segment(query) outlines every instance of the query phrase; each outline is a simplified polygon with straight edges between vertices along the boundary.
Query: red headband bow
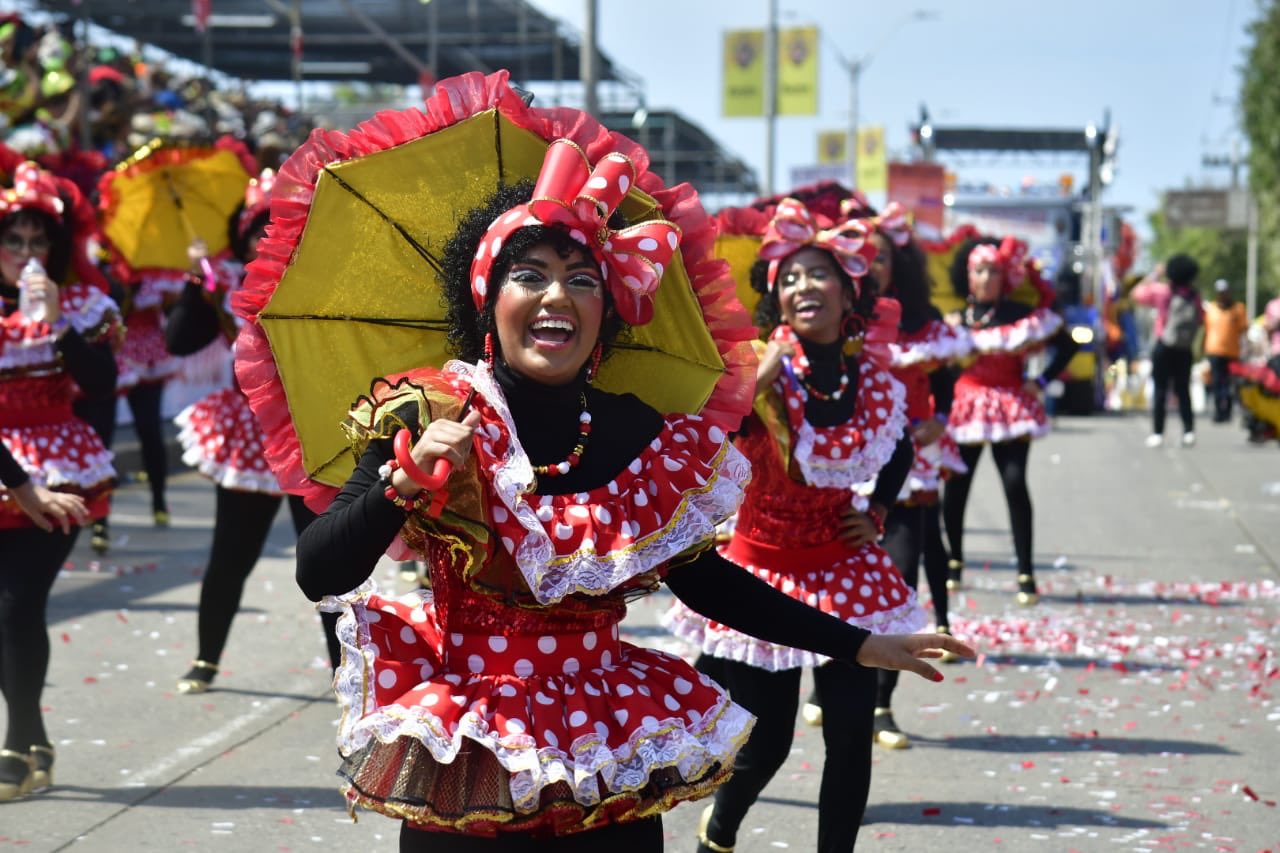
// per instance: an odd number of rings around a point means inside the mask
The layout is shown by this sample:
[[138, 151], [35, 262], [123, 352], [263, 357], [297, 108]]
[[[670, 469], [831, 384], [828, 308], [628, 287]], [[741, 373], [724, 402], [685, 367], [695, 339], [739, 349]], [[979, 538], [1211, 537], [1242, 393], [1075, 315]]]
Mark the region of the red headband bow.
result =
[[511, 209], [491, 223], [471, 264], [472, 297], [477, 308], [483, 307], [491, 280], [491, 271], [504, 243], [519, 228], [538, 225], [562, 227], [576, 241], [588, 249], [597, 260], [619, 316], [632, 326], [649, 323], [653, 313], [653, 296], [682, 236], [679, 227], [667, 220], [651, 220], [614, 231], [607, 223], [637, 178], [635, 164], [619, 152], [607, 154], [592, 169], [583, 150], [567, 139], [558, 139], [549, 146], [530, 202]]
[[24, 209], [35, 209], [47, 213], [60, 222], [63, 216], [65, 205], [60, 193], [57, 179], [52, 175], [40, 169], [34, 162], [27, 161], [18, 165], [14, 170], [12, 187], [0, 191], [0, 216], [5, 216], [13, 212]]
[[255, 219], [262, 213], [269, 209], [275, 178], [274, 170], [268, 168], [263, 170], [257, 178], [251, 179], [245, 190], [244, 203], [236, 225], [238, 235], [243, 239], [246, 235], [247, 230]]
[[1003, 278], [1003, 285], [1005, 292], [1011, 291], [1022, 283], [1026, 275], [1028, 260], [1027, 254], [1028, 248], [1026, 243], [1012, 236], [1005, 236], [998, 247], [984, 243], [974, 247], [969, 256], [967, 265], [970, 272], [982, 263], [992, 263], [1001, 271]]
[[895, 246], [902, 248], [908, 244], [912, 235], [912, 230], [907, 209], [898, 202], [890, 202], [878, 216], [871, 219], [871, 224], [891, 241]]
[[780, 261], [804, 247], [813, 247], [829, 252], [853, 281], [856, 289], [860, 278], [867, 274], [877, 251], [867, 238], [869, 231], [862, 221], [852, 220], [831, 229], [820, 230], [814, 222], [814, 217], [804, 204], [793, 198], [786, 198], [779, 203], [763, 239], [759, 253], [761, 258], [769, 261], [768, 284], [773, 289]]

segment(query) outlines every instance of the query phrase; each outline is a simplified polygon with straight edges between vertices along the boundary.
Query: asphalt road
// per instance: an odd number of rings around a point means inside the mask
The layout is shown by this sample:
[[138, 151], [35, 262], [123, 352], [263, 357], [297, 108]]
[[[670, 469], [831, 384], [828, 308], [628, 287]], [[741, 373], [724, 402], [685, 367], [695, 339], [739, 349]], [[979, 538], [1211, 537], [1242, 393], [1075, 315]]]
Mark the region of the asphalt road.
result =
[[[904, 676], [895, 701], [896, 718], [914, 741], [909, 751], [877, 750], [871, 798], [859, 850], [1280, 851], [1280, 708], [1274, 699], [1280, 688], [1280, 452], [1245, 445], [1242, 430], [1203, 423], [1195, 449], [1146, 450], [1144, 418], [1068, 418], [1031, 453], [1037, 560], [1044, 600], [1035, 608], [1017, 608], [1004, 503], [989, 458], [984, 458], [970, 507], [968, 587], [953, 605], [955, 630], [982, 648], [979, 662], [949, 666], [942, 685]], [[396, 850], [397, 824], [372, 813], [352, 822], [336, 790], [335, 716], [317, 617], [292, 583], [292, 531], [282, 511], [264, 559], [250, 579], [214, 691], [198, 696], [177, 695], [173, 685], [195, 654], [195, 601], [210, 534], [213, 491], [206, 481], [187, 472], [171, 481], [172, 528], [151, 528], [144, 486], [128, 486], [117, 495], [111, 554], [96, 561], [83, 540], [56, 586], [50, 608], [53, 661], [44, 700], [48, 729], [59, 751], [53, 791], [0, 808], [0, 849], [118, 851]], [[817, 793], [823, 760], [820, 733], [799, 723], [793, 755], [748, 817], [737, 850], [814, 849]], [[666, 593], [635, 604], [624, 626], [630, 639], [680, 650], [655, 624]], [[692, 851], [700, 804], [685, 804], [665, 819], [669, 851]], [[379, 570], [389, 584], [399, 583], [390, 563]]]

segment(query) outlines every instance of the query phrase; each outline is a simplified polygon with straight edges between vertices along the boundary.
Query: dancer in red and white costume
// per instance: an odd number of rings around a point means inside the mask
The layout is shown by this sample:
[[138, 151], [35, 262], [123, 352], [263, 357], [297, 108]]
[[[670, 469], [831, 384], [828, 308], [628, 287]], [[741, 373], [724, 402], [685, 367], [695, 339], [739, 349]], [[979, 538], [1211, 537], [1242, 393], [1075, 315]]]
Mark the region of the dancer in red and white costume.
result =
[[[73, 213], [84, 203], [73, 185], [42, 171], [32, 162], [15, 168], [10, 185], [0, 190], [0, 295], [3, 299], [3, 335], [0, 339], [0, 438], [35, 488], [80, 496], [85, 510], [75, 513], [76, 524], [105, 515], [114, 477], [110, 455], [94, 430], [73, 414], [72, 405], [79, 393], [109, 393], [116, 376], [109, 342], [119, 322], [116, 306], [100, 289], [80, 281], [68, 281], [80, 243], [76, 230], [85, 226]], [[50, 589], [78, 535], [79, 527], [62, 523], [53, 530], [33, 519], [7, 488], [0, 490], [0, 669], [0, 684], [7, 708], [7, 727], [0, 755], [0, 801], [15, 799], [51, 785], [54, 753], [42, 719], [40, 701], [51, 653], [44, 616]]]
[[[560, 129], [572, 132], [585, 148], [554, 141], [535, 188], [526, 183], [503, 188], [465, 216], [441, 257], [451, 345], [460, 360], [376, 382], [347, 420], [361, 461], [330, 507], [300, 538], [298, 579], [306, 595], [346, 612], [339, 630], [346, 653], [335, 683], [345, 712], [338, 732], [350, 800], [404, 820], [400, 850], [527, 850], [535, 834], [539, 850], [662, 850], [660, 814], [682, 800], [703, 796], [724, 779], [751, 716], [680, 659], [618, 640], [627, 600], [664, 582], [710, 615], [836, 656], [930, 672], [924, 660], [947, 638], [873, 637], [778, 594], [715, 555], [714, 527], [736, 508], [750, 468], [728, 441], [727, 426], [747, 409], [753, 363], [739, 333], [747, 331], [722, 266], [709, 261], [710, 222], [687, 185], [669, 190], [643, 169], [644, 150], [575, 111], [526, 108], [500, 74], [443, 81], [423, 113], [444, 126], [488, 109], [544, 138]], [[592, 385], [596, 365], [622, 325], [648, 321], [663, 265], [684, 263], [707, 327], [722, 345], [727, 371], [701, 414], [661, 414], [630, 394], [609, 394]], [[398, 537], [429, 561], [433, 589], [394, 599], [368, 581], [378, 558]], [[251, 314], [262, 306], [283, 269], [284, 241], [252, 267], [238, 310]], [[672, 222], [654, 218], [620, 231], [612, 213], [631, 184], [646, 190]], [[393, 144], [402, 122], [389, 114], [342, 140], [348, 150]], [[285, 167], [301, 200], [324, 160], [305, 147]], [[440, 457], [454, 465], [442, 508], [418, 483]], [[246, 389], [258, 413], [278, 414], [277, 379]], [[296, 205], [277, 208], [270, 242], [301, 231]], [[264, 352], [239, 350], [240, 377], [260, 372]], [[268, 433], [268, 452], [295, 445], [285, 429]], [[392, 442], [406, 425], [411, 443]]]
[[[968, 300], [962, 322], [970, 331], [975, 357], [957, 379], [948, 428], [969, 471], [951, 476], [944, 490], [944, 520], [952, 554], [948, 582], [954, 589], [960, 587], [963, 565], [964, 516], [974, 469], [986, 444], [990, 444], [1008, 504], [1017, 565], [1018, 603], [1030, 606], [1038, 601], [1032, 554], [1032, 505], [1025, 475], [1031, 440], [1047, 434], [1050, 425], [1040, 396], [1046, 386], [1062, 372], [1079, 347], [1065, 330], [1061, 317], [1051, 309], [1055, 295], [1020, 241], [1008, 236], [1002, 240], [983, 238], [966, 242], [957, 251], [950, 270], [954, 292]], [[1026, 376], [1027, 355], [1048, 346], [1053, 348], [1053, 358], [1039, 377]], [[1034, 307], [1007, 297], [1028, 278], [1040, 297]]]
[[[903, 385], [891, 375], [888, 343], [896, 338], [900, 306], [892, 300], [876, 298], [874, 284], [864, 281], [876, 252], [867, 224], [856, 220], [827, 228], [797, 199], [785, 199], [778, 205], [752, 270], [752, 286], [762, 292], [755, 319], [770, 340], [758, 370], [756, 405], [735, 445], [751, 460], [753, 476], [723, 556], [794, 601], [874, 633], [916, 631], [926, 623], [914, 594], [877, 540], [912, 463]], [[699, 850], [731, 849], [747, 810], [790, 753], [802, 666], [811, 666], [824, 709], [823, 731], [826, 751], [820, 800], [817, 850], [852, 850], [869, 790], [876, 671], [784, 644], [758, 639], [678, 604], [663, 619], [668, 628], [703, 652], [697, 666], [728, 686], [731, 696], [759, 718], [735, 765], [734, 773], [704, 815]], [[854, 489], [879, 477], [869, 499]]]
[[[177, 683], [178, 692], [195, 694], [207, 691], [218, 673], [222, 655], [250, 573], [258, 562], [284, 496], [265, 458], [263, 433], [243, 392], [235, 382], [218, 390], [187, 407], [177, 417], [184, 460], [214, 482], [216, 490], [213, 540], [201, 588], [198, 612], [198, 651], [189, 671]], [[245, 264], [253, 261], [269, 220], [274, 173], [267, 169], [248, 185], [244, 203], [231, 218], [228, 237], [231, 250], [210, 262], [216, 280], [207, 282], [201, 275], [190, 274], [181, 296], [167, 319], [166, 340], [167, 350], [179, 356], [195, 354], [219, 339], [229, 345], [225, 353], [230, 360], [240, 324], [230, 309], [230, 297], [240, 288]], [[295, 531], [299, 534], [316, 517], [299, 496], [289, 496], [288, 504]], [[335, 614], [321, 614], [330, 662], [335, 669], [340, 659]], [[198, 268], [205, 249], [199, 241], [192, 246], [193, 267]]]

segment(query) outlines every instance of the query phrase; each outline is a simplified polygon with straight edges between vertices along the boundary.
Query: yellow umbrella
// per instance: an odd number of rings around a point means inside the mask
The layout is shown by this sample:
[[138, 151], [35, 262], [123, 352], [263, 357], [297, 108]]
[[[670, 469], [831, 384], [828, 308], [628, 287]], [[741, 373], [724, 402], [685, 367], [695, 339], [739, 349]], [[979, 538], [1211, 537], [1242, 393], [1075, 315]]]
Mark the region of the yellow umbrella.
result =
[[239, 157], [230, 149], [210, 147], [167, 147], [158, 141], [148, 144], [103, 177], [99, 185], [103, 232], [132, 268], [187, 269], [187, 247], [195, 236], [205, 241], [212, 256], [228, 247], [228, 219], [242, 201], [250, 178]]
[[[442, 251], [462, 215], [481, 204], [499, 186], [537, 177], [549, 140], [570, 133], [559, 125], [507, 95], [504, 72], [487, 78], [491, 106], [437, 127], [414, 111], [384, 114], [348, 135], [316, 135], [281, 168], [273, 198], [273, 226], [251, 269], [236, 310], [260, 328], [271, 352], [257, 355], [256, 328], [238, 344], [239, 374], [269, 435], [268, 456], [287, 489], [309, 491], [305, 480], [339, 486], [350, 473], [354, 461], [339, 426], [356, 396], [368, 393], [371, 379], [447, 361], [444, 311], [439, 273]], [[733, 285], [723, 274], [691, 277], [679, 250], [658, 288], [653, 322], [632, 329], [603, 366], [597, 384], [608, 390], [633, 392], [660, 411], [700, 412], [726, 376], [736, 368], [745, 387], [749, 330], [733, 343], [717, 334], [715, 312], [737, 312], [735, 323], [747, 327], [740, 305], [726, 306]], [[653, 197], [633, 187], [620, 209], [630, 222], [681, 216], [663, 210]], [[277, 376], [261, 383], [247, 382], [244, 361], [272, 360]], [[287, 405], [287, 422], [279, 408], [282, 395]]]

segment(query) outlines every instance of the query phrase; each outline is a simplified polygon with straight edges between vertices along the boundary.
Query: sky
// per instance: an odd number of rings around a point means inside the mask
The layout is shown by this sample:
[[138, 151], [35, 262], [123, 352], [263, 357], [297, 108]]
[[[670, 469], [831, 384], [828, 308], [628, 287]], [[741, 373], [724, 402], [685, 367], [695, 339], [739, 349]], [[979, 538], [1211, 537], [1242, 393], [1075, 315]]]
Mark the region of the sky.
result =
[[[906, 151], [923, 102], [936, 126], [1085, 128], [1089, 121], [1101, 125], [1107, 108], [1119, 140], [1116, 179], [1103, 196], [1104, 203], [1134, 207], [1128, 218], [1145, 234], [1147, 213], [1159, 206], [1162, 191], [1190, 186], [1227, 186], [1230, 170], [1202, 168], [1202, 154], [1230, 154], [1233, 139], [1245, 150], [1236, 107], [1249, 23], [1256, 15], [1255, 0], [924, 0], [920, 3], [870, 3], [863, 0], [778, 0], [780, 26], [819, 25], [822, 34], [818, 116], [778, 118], [775, 189], [786, 190], [791, 169], [815, 162], [817, 132], [848, 127], [849, 78], [835, 55], [870, 57], [859, 88], [861, 124], [884, 124], [889, 152]], [[644, 79], [649, 108], [674, 108], [704, 128], [764, 176], [764, 120], [720, 117], [721, 39], [724, 30], [764, 27], [769, 0], [598, 0], [597, 29], [601, 52]], [[1051, 161], [967, 156], [964, 160], [940, 158], [964, 183], [987, 182], [1017, 186], [1024, 176], [1052, 184], [1062, 172], [1073, 172], [1077, 188], [1083, 185], [1087, 166], [1083, 157]], [[581, 30], [585, 0], [531, 0], [535, 6]], [[932, 20], [903, 22], [917, 9], [932, 11]]]

